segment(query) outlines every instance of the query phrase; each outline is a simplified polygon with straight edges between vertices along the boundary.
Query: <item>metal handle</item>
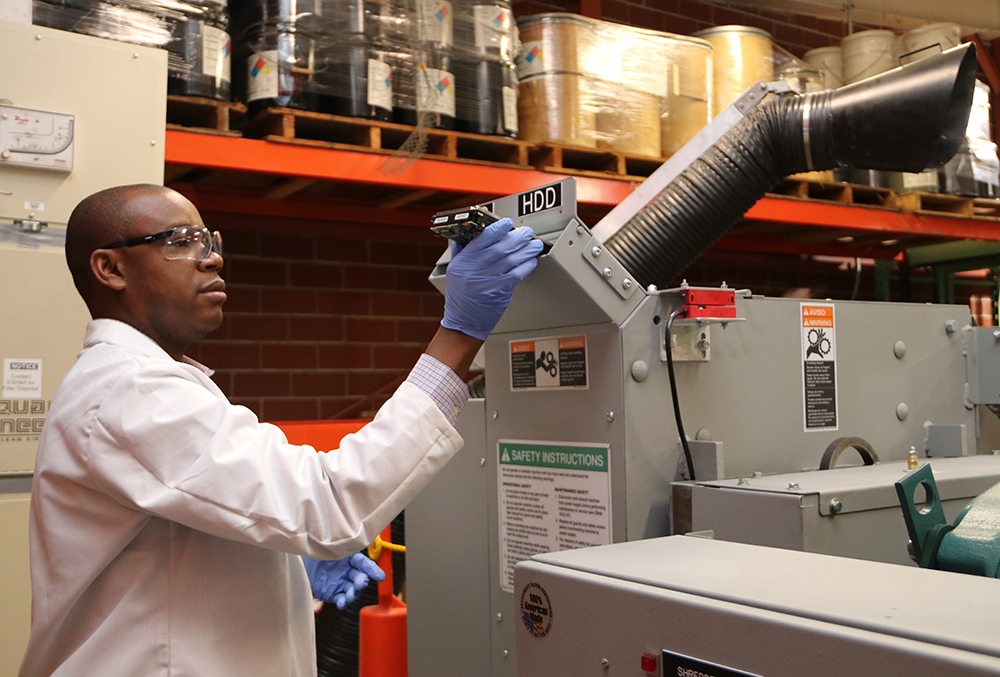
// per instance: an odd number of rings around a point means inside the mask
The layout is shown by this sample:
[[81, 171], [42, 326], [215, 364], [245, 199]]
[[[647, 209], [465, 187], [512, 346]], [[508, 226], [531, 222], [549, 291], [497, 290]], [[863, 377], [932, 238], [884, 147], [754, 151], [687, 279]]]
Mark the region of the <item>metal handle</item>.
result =
[[838, 458], [842, 452], [849, 448], [853, 448], [858, 451], [865, 465], [873, 465], [879, 462], [878, 456], [869, 443], [862, 438], [858, 437], [842, 437], [834, 440], [826, 449], [823, 455], [820, 465], [820, 470], [826, 470], [834, 468]]

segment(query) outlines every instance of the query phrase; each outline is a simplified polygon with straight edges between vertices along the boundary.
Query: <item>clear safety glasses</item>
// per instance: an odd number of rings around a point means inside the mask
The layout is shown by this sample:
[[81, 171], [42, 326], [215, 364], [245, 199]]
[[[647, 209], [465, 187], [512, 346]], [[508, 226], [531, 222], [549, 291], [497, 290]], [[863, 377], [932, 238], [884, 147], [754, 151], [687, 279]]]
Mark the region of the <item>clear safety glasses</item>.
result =
[[206, 260], [210, 256], [212, 251], [222, 255], [222, 238], [219, 231], [210, 232], [205, 226], [191, 225], [185, 225], [176, 227], [150, 235], [127, 239], [99, 248], [106, 249], [135, 246], [160, 240], [164, 240], [163, 255], [168, 259], [192, 259], [198, 261]]

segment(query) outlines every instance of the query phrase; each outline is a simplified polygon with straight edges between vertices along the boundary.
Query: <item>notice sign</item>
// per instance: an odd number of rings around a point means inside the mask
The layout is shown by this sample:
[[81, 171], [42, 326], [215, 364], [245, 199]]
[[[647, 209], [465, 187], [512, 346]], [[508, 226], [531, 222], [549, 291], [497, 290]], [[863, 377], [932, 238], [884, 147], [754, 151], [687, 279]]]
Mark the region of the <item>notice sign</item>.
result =
[[513, 592], [515, 564], [536, 554], [607, 544], [611, 544], [611, 496], [608, 445], [589, 445], [501, 440], [498, 444], [498, 467], [500, 546], [500, 586], [504, 591]]
[[804, 422], [805, 432], [838, 430], [838, 411], [836, 369], [836, 346], [834, 304], [801, 303], [801, 338], [803, 366]]
[[516, 391], [521, 390], [563, 388], [587, 389], [587, 380], [588, 370], [586, 336], [534, 339], [510, 341], [511, 388]]
[[42, 397], [42, 359], [22, 359], [4, 358], [2, 397], [16, 399], [36, 399]]

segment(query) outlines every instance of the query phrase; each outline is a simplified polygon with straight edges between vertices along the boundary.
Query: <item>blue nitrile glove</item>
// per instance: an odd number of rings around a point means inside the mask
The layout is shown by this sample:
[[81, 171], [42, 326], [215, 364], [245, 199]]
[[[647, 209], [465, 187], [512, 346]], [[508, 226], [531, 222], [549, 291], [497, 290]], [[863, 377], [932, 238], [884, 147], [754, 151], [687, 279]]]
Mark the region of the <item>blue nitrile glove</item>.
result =
[[339, 610], [353, 602], [361, 591], [367, 587], [370, 578], [381, 582], [386, 576], [376, 563], [362, 553], [356, 553], [347, 558], [336, 560], [314, 560], [306, 557], [302, 557], [310, 582], [313, 596], [324, 602], [334, 602]]
[[515, 286], [534, 269], [543, 247], [542, 241], [533, 239], [533, 231], [526, 227], [512, 230], [513, 224], [508, 217], [486, 227], [480, 235], [454, 255], [446, 270], [444, 318], [441, 323], [443, 327], [459, 331], [479, 340], [485, 340], [499, 320], [509, 303]]

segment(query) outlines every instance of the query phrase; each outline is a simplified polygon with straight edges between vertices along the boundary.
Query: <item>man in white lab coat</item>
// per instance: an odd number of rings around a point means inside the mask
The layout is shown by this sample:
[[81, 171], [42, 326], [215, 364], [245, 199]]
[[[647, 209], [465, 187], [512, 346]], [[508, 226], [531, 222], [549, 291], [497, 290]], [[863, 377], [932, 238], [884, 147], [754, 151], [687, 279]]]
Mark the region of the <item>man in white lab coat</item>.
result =
[[[365, 428], [328, 453], [288, 444], [279, 428], [259, 422], [248, 409], [232, 405], [210, 379], [210, 370], [184, 357], [185, 350], [221, 324], [225, 290], [221, 236], [207, 230], [197, 209], [180, 194], [157, 185], [117, 187], [86, 198], [73, 213], [67, 232], [67, 259], [76, 285], [92, 314], [81, 353], [56, 393], [39, 446], [31, 505], [32, 632], [20, 672], [23, 677], [54, 675], [144, 677], [307, 676], [316, 674], [310, 583], [301, 557], [341, 561], [367, 545], [463, 444], [452, 424], [467, 397], [463, 379], [475, 354], [509, 302], [514, 286], [532, 270], [542, 244], [506, 220], [494, 224], [456, 255], [446, 276], [446, 308], [442, 325], [406, 381]], [[365, 582], [348, 560], [325, 570], [342, 597]]]

